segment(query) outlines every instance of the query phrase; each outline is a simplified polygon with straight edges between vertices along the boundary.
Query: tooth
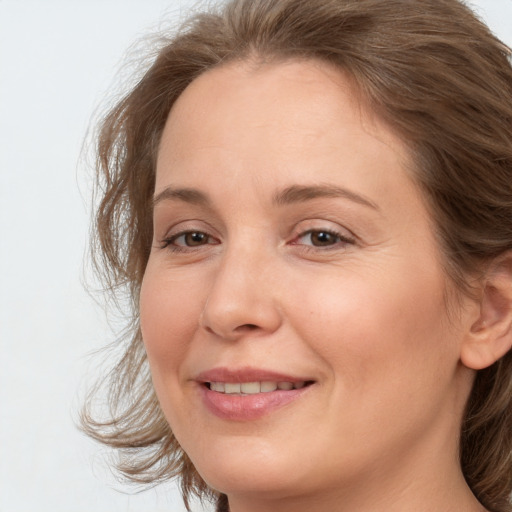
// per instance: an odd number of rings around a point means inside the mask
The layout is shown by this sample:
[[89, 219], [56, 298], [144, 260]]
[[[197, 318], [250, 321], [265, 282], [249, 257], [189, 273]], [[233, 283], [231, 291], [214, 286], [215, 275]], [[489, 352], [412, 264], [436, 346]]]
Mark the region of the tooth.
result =
[[305, 386], [305, 382], [303, 381], [301, 382], [294, 383], [294, 389], [300, 389], [304, 387]]
[[225, 386], [223, 382], [211, 382], [210, 385], [210, 389], [214, 391], [220, 392], [224, 392], [225, 390]]
[[249, 394], [253, 394], [260, 393], [260, 383], [258, 382], [250, 382], [246, 383], [242, 383], [241, 386], [241, 392], [244, 393]]
[[277, 387], [280, 390], [289, 390], [293, 389], [293, 383], [289, 382], [278, 382]]
[[230, 394], [236, 394], [241, 392], [241, 387], [240, 383], [225, 383], [225, 393]]
[[261, 392], [271, 392], [276, 390], [277, 388], [277, 384], [276, 382], [264, 381], [262, 382], [261, 383]]

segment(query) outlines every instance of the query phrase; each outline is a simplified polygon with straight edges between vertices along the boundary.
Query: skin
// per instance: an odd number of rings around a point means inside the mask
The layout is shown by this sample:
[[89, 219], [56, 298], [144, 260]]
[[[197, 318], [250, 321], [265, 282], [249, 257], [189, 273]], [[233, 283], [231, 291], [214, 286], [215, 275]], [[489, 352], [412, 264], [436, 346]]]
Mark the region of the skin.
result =
[[[319, 62], [290, 62], [273, 64], [235, 63], [204, 73], [187, 88], [174, 106], [165, 127], [158, 156], [154, 216], [154, 240], [141, 291], [140, 307], [142, 331], [158, 399], [174, 434], [207, 484], [228, 495], [231, 512], [292, 511], [382, 512], [483, 511], [464, 481], [459, 465], [457, 445], [463, 409], [475, 373], [461, 363], [461, 353], [477, 316], [477, 304], [466, 298], [457, 314], [448, 315], [447, 304], [451, 283], [442, 270], [441, 257], [422, 196], [409, 176], [407, 151], [399, 139], [361, 106], [346, 76]], [[220, 366], [231, 368], [250, 366], [311, 378], [314, 382], [300, 398], [254, 421], [232, 421], [215, 416], [204, 406], [196, 377], [199, 372]], [[351, 193], [330, 197], [323, 196], [275, 204], [273, 197], [288, 186], [335, 186]], [[206, 197], [207, 203], [191, 196], [170, 197], [168, 189], [194, 189]]]

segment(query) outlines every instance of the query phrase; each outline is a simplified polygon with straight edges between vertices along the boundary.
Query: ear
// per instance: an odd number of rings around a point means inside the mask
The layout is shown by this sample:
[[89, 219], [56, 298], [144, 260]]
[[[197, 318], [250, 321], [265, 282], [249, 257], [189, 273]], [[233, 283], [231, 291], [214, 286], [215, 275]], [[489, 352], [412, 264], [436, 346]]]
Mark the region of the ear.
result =
[[478, 317], [472, 324], [464, 340], [461, 350], [461, 361], [466, 367], [477, 370], [490, 366], [508, 352], [512, 346], [512, 251], [508, 251], [495, 259], [489, 264], [481, 283], [481, 293], [479, 302]]

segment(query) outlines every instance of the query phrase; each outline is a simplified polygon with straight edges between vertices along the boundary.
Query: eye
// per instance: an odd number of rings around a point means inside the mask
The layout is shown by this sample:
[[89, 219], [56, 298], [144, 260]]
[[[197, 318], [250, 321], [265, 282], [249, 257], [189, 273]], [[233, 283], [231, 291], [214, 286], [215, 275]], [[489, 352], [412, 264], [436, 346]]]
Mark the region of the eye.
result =
[[311, 229], [300, 234], [293, 243], [295, 245], [303, 245], [315, 247], [335, 247], [348, 244], [353, 244], [355, 240], [332, 230], [322, 229]]
[[218, 241], [205, 232], [193, 230], [186, 231], [182, 231], [171, 236], [163, 240], [162, 247], [164, 248], [168, 248], [174, 251], [186, 251], [187, 249], [191, 249], [202, 246], [217, 244]]

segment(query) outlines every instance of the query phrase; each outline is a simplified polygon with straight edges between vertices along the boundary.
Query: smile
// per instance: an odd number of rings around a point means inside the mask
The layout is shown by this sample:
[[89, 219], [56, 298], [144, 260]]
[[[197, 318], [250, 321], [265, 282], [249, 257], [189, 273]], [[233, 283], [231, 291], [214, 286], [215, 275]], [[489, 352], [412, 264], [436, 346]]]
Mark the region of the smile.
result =
[[295, 389], [301, 389], [308, 384], [306, 381], [291, 382], [285, 381], [258, 381], [254, 382], [245, 382], [241, 383], [225, 382], [207, 382], [206, 384], [209, 389], [219, 393], [240, 395], [241, 396], [272, 392], [278, 390], [283, 390], [287, 391]]
[[248, 367], [238, 368], [217, 367], [203, 372], [195, 376], [194, 380], [199, 384], [198, 389], [204, 405], [209, 413], [223, 420], [241, 422], [257, 420], [297, 401], [301, 400], [303, 396], [309, 395], [317, 380], [261, 369]]

